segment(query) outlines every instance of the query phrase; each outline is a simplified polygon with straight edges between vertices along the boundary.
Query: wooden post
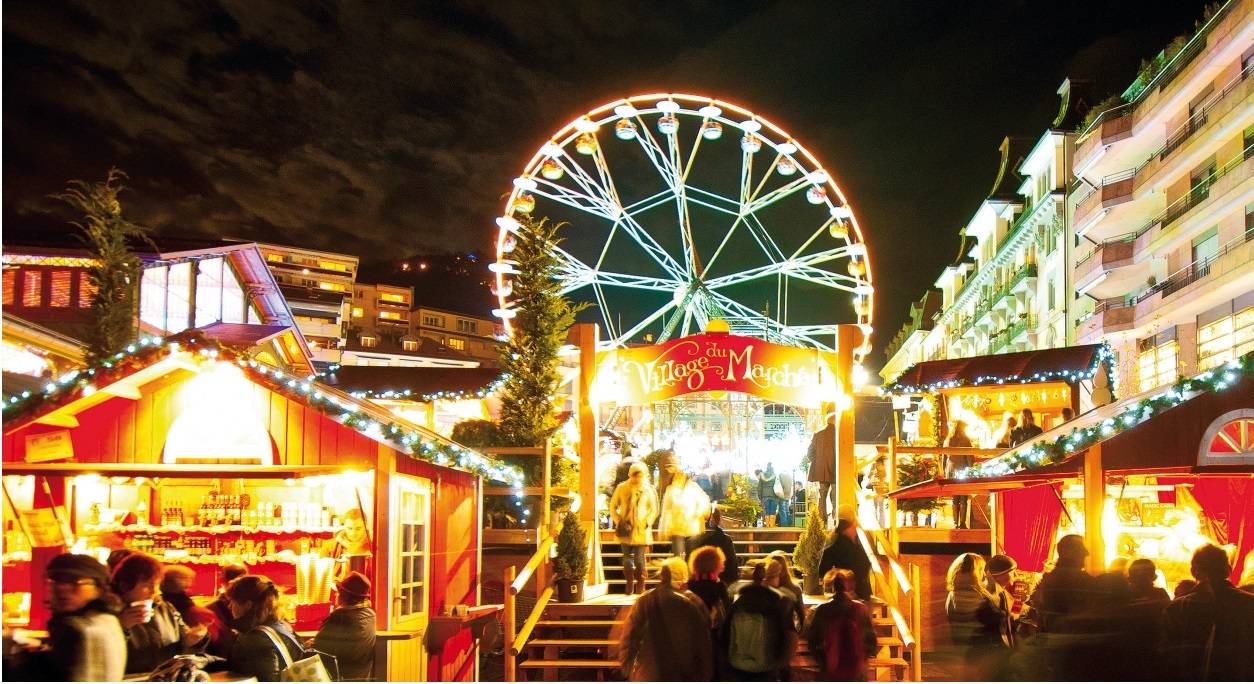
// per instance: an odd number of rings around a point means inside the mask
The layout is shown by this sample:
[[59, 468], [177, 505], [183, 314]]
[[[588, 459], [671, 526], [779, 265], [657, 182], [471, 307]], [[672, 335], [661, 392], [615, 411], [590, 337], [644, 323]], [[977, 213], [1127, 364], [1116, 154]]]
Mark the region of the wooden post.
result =
[[[888, 537], [894, 557], [899, 556], [899, 532], [897, 524], [897, 502], [895, 498], [890, 496], [888, 500], [887, 523], [884, 528], [888, 533]], [[888, 455], [886, 467], [888, 493], [894, 492], [897, 488], [897, 472], [898, 467], [897, 454], [897, 436], [890, 436], [888, 442]]]
[[1105, 481], [1100, 442], [1089, 447], [1085, 453], [1083, 466], [1084, 488], [1084, 529], [1085, 544], [1089, 552], [1087, 560], [1087, 570], [1094, 575], [1105, 570], [1105, 549], [1102, 526], [1105, 500]]
[[992, 491], [987, 495], [989, 496], [988, 517], [990, 525], [990, 557], [997, 554], [1001, 545], [999, 537], [1003, 526], [999, 520], [1000, 510], [1000, 506], [996, 503], [1000, 493]]
[[910, 564], [910, 575], [912, 588], [911, 615], [911, 628], [915, 641], [915, 647], [911, 660], [911, 681], [923, 681], [922, 674], [922, 663], [923, 645], [921, 611], [921, 583], [919, 567], [915, 564]]
[[[550, 533], [552, 522], [551, 499], [552, 494], [551, 490], [552, 460], [552, 447], [550, 439], [546, 439], [543, 446], [543, 484], [541, 516], [541, 526], [545, 534]], [[543, 535], [538, 535], [538, 542]]]
[[845, 324], [838, 326], [836, 353], [841, 392], [849, 392], [849, 406], [838, 413], [836, 428], [836, 448], [837, 506], [848, 505], [857, 508], [856, 493], [856, 460], [854, 452], [854, 413], [851, 376], [853, 361], [853, 352], [862, 342], [862, 331], [855, 325]]
[[505, 568], [503, 578], [504, 583], [503, 610], [503, 640], [502, 644], [504, 649], [503, 680], [509, 682], [516, 681], [516, 660], [512, 653], [516, 633], [515, 622], [515, 598], [512, 592], [511, 587], [516, 577], [516, 567], [511, 565]]
[[579, 486], [580, 504], [579, 517], [588, 533], [590, 559], [586, 584], [597, 585], [604, 583], [604, 573], [601, 560], [597, 502], [598, 442], [598, 417], [591, 399], [591, 392], [596, 373], [596, 349], [599, 333], [598, 327], [593, 323], [579, 323], [572, 326], [571, 335], [579, 351], [579, 370], [577, 384], [577, 412], [580, 438], [579, 443]]

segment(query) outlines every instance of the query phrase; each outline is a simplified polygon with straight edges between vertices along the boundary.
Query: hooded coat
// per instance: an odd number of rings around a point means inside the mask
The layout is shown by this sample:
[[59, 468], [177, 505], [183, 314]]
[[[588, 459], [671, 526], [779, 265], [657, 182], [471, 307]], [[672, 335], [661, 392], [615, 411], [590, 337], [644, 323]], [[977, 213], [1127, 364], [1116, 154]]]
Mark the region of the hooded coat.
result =
[[626, 519], [632, 522], [631, 536], [619, 539], [620, 543], [632, 545], [650, 545], [652, 541], [651, 526], [658, 516], [658, 504], [656, 492], [652, 486], [645, 484], [633, 486], [630, 480], [616, 487], [609, 505], [612, 521], [616, 527], [620, 520]]

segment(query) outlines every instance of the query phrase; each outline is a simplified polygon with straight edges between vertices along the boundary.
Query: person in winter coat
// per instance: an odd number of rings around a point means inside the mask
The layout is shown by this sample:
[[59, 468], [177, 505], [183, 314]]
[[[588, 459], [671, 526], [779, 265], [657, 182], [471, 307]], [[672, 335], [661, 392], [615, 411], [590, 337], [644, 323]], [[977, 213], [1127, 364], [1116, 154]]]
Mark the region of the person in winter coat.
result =
[[988, 681], [1003, 672], [1009, 657], [1008, 645], [1002, 641], [1001, 627], [1007, 616], [999, 606], [999, 597], [987, 589], [986, 562], [982, 556], [972, 553], [963, 553], [955, 559], [947, 572], [946, 585], [948, 592], [945, 608], [949, 623], [951, 641], [964, 655], [964, 680]]
[[1078, 617], [1092, 606], [1096, 599], [1096, 588], [1093, 577], [1084, 570], [1084, 561], [1089, 553], [1080, 535], [1066, 535], [1057, 542], [1057, 558], [1054, 569], [1044, 574], [1033, 592], [1030, 602], [1033, 610], [1036, 614], [1041, 632], [1063, 632], [1074, 631], [1073, 624]]
[[723, 626], [730, 611], [732, 601], [727, 586], [721, 579], [725, 566], [724, 552], [715, 546], [699, 546], [691, 553], [689, 561], [690, 576], [687, 588], [702, 600], [710, 616], [710, 625], [713, 650], [713, 665], [716, 679], [724, 679], [729, 676], [724, 645], [719, 640]]
[[724, 562], [718, 578], [726, 585], [730, 586], [739, 580], [740, 566], [739, 558], [736, 553], [734, 542], [731, 538], [721, 527], [721, 511], [715, 506], [711, 511], [707, 521], [705, 531], [689, 540], [688, 544], [689, 548], [699, 549], [704, 546], [711, 546], [716, 547], [722, 551]]
[[373, 670], [376, 635], [376, 615], [370, 606], [371, 582], [359, 572], [353, 572], [336, 583], [338, 607], [326, 618], [313, 641], [313, 650], [334, 656], [343, 681], [369, 681]]
[[[285, 662], [298, 660], [303, 650], [291, 626], [278, 617], [279, 588], [270, 580], [262, 575], [246, 575], [233, 581], [227, 590], [226, 595], [232, 614], [241, 632], [234, 642], [228, 662], [229, 671], [254, 677], [259, 681], [278, 682]], [[286, 658], [278, 651], [278, 647], [286, 649]]]
[[220, 622], [216, 613], [208, 608], [198, 606], [187, 592], [195, 581], [195, 571], [184, 565], [167, 565], [160, 584], [161, 598], [175, 608], [189, 627], [205, 626], [209, 639], [208, 651], [213, 652], [214, 645], [222, 643], [224, 632], [230, 628]]
[[678, 471], [663, 494], [659, 524], [659, 531], [662, 536], [670, 539], [673, 555], [683, 559], [687, 557], [686, 543], [688, 538], [701, 532], [702, 523], [709, 514], [710, 504], [707, 496], [685, 471]]
[[231, 613], [225, 593], [226, 588], [237, 578], [248, 574], [247, 567], [240, 563], [232, 563], [223, 567], [221, 571], [221, 582], [218, 596], [205, 607], [213, 613], [221, 627], [216, 639], [212, 639], [207, 650], [210, 654], [225, 658], [229, 656], [231, 647], [238, 633], [236, 625]]
[[835, 454], [836, 438], [835, 431], [836, 413], [827, 415], [827, 425], [813, 435], [807, 454], [809, 464], [807, 482], [818, 483], [818, 499], [819, 513], [825, 528], [828, 523], [829, 517], [828, 499], [830, 495], [832, 510], [836, 508], [837, 491], [835, 487], [836, 476], [835, 467]]
[[1229, 580], [1231, 569], [1225, 550], [1208, 543], [1195, 551], [1191, 561], [1191, 572], [1198, 584], [1194, 591], [1169, 603], [1163, 613], [1162, 652], [1168, 667], [1164, 675], [1170, 679], [1208, 681], [1215, 680], [1254, 681], [1254, 596], [1234, 587]]
[[121, 681], [124, 676], [127, 650], [124, 633], [115, 614], [120, 608], [120, 600], [110, 592], [107, 568], [91, 556], [66, 553], [54, 557], [45, 568], [44, 574], [52, 615], [47, 624], [48, 637], [41, 650], [22, 654], [17, 659], [5, 662], [4, 679], [16, 681]]
[[775, 680], [788, 673], [797, 644], [797, 632], [794, 628], [790, 603], [779, 591], [766, 585], [766, 562], [754, 560], [752, 581], [740, 589], [726, 621], [721, 641], [727, 644], [728, 662], [733, 678], [738, 681]]
[[815, 608], [804, 633], [809, 648], [819, 667], [818, 681], [865, 681], [867, 677], [867, 660], [875, 655], [877, 650], [877, 640], [868, 607], [853, 594], [854, 580], [852, 573], [847, 570], [832, 568], [823, 578], [823, 591], [831, 596], [831, 600]]
[[682, 559], [671, 557], [662, 563], [659, 586], [643, 595], [632, 609], [622, 637], [620, 649], [623, 673], [632, 681], [709, 681], [714, 675], [709, 615], [701, 599], [684, 588], [688, 578], [687, 567]]
[[790, 610], [793, 616], [795, 629], [799, 631], [805, 626], [805, 610], [802, 589], [794, 580], [787, 556], [781, 551], [775, 551], [766, 557], [765, 584], [779, 591], [788, 601]]
[[825, 576], [832, 567], [850, 570], [855, 576], [855, 592], [859, 599], [869, 602], [872, 592], [870, 578], [871, 562], [856, 536], [857, 523], [855, 514], [851, 507], [842, 507], [836, 529], [829, 544], [823, 551], [819, 566], [819, 573]]
[[118, 619], [127, 637], [127, 673], [149, 672], [165, 661], [179, 654], [203, 653], [209, 643], [208, 629], [205, 625], [190, 626], [175, 607], [158, 595], [157, 586], [164, 572], [162, 564], [151, 555], [135, 553], [124, 558], [116, 567], [111, 578], [111, 590], [121, 598], [124, 607]]
[[658, 503], [656, 493], [648, 480], [646, 468], [642, 462], [631, 465], [629, 479], [616, 488], [609, 504], [610, 514], [623, 555], [623, 570], [626, 583], [626, 594], [643, 593], [645, 586], [645, 554], [652, 541], [651, 527], [658, 514]]
[[[970, 526], [969, 513], [969, 507], [970, 495], [954, 495], [952, 510], [955, 528], [960, 529], [966, 529]], [[958, 472], [971, 466], [974, 462], [974, 456], [961, 454], [946, 454], [945, 459], [944, 476], [952, 480]], [[953, 431], [949, 438], [947, 446], [962, 448], [968, 448], [973, 445], [966, 431], [965, 421], [957, 420], [954, 425]]]

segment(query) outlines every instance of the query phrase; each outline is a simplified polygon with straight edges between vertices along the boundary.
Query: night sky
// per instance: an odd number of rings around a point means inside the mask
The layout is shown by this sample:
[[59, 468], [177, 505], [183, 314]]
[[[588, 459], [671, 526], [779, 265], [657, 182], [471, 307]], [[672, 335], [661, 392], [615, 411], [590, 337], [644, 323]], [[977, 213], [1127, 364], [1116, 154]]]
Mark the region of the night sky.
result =
[[704, 94], [739, 103], [780, 124], [820, 157], [848, 195], [867, 235], [877, 288], [876, 348], [881, 350], [903, 322], [907, 309], [956, 254], [959, 230], [988, 191], [996, 174], [997, 146], [1006, 134], [1038, 136], [1057, 111], [1056, 89], [1065, 76], [1095, 80], [1098, 99], [1129, 84], [1141, 59], [1151, 56], [1201, 15], [1202, 1], [1144, 2], [672, 2], [659, 4], [567, 2], [344, 3], [302, 2], [89, 3], [40, 1], [4, 3], [4, 228], [57, 225], [48, 197], [72, 178], [101, 179], [113, 164], [132, 175], [123, 203], [130, 218], [165, 234], [196, 233], [274, 241], [358, 254], [367, 265], [415, 253], [488, 249], [508, 183], [549, 134], [583, 111], [619, 96], [666, 90]]

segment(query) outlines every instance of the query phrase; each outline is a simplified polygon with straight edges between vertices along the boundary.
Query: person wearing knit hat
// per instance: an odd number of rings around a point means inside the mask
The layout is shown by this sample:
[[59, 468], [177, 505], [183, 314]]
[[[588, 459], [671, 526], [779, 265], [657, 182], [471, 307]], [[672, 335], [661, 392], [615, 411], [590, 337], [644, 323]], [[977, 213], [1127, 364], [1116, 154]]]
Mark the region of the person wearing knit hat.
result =
[[872, 591], [870, 579], [871, 562], [862, 546], [857, 539], [857, 520], [853, 506], [845, 504], [838, 509], [838, 520], [836, 528], [821, 556], [818, 574], [825, 575], [830, 568], [840, 568], [852, 571], [855, 578], [855, 592], [859, 599], [866, 601], [870, 600]]
[[329, 615], [320, 628], [313, 644], [315, 650], [335, 656], [342, 681], [369, 680], [372, 675], [376, 637], [376, 615], [370, 606], [371, 581], [360, 572], [353, 571], [335, 583], [338, 607]]
[[127, 648], [124, 633], [114, 612], [121, 607], [117, 597], [110, 592], [107, 568], [92, 556], [73, 554], [62, 554], [49, 561], [44, 573], [52, 615], [47, 624], [49, 635], [47, 649], [26, 654], [12, 662], [5, 661], [4, 678], [17, 681], [120, 681], [125, 673]]

